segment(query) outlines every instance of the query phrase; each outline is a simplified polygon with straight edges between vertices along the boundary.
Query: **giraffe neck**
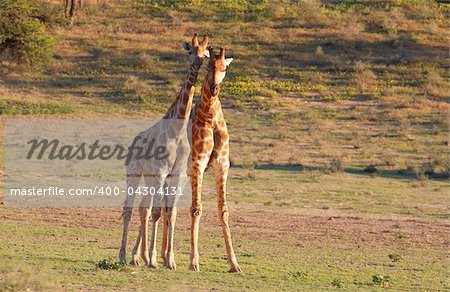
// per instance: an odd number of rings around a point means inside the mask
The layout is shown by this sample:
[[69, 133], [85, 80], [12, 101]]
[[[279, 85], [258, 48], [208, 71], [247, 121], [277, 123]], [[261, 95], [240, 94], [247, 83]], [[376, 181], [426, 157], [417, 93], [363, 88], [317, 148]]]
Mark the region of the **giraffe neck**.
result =
[[215, 116], [220, 112], [221, 108], [221, 104], [219, 100], [219, 90], [213, 95], [210, 88], [210, 80], [209, 75], [206, 75], [202, 85], [201, 100], [197, 107], [196, 112], [196, 120], [200, 122], [213, 125], [215, 120]]
[[192, 102], [195, 89], [194, 86], [197, 80], [198, 74], [198, 70], [193, 70], [192, 65], [189, 69], [184, 81], [183, 86], [180, 91], [179, 95], [166, 114], [163, 119], [188, 119], [191, 111], [192, 106]]

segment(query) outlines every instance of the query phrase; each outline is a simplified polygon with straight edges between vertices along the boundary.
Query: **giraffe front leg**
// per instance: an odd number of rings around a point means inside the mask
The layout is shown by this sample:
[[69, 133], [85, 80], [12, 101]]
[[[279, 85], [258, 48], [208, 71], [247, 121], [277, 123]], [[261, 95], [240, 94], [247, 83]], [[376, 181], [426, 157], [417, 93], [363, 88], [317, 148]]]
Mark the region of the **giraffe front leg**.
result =
[[127, 196], [125, 201], [125, 205], [123, 209], [123, 230], [121, 246], [119, 254], [119, 261], [122, 263], [126, 263], [126, 255], [127, 241], [129, 224], [131, 219], [134, 202], [135, 197], [134, 194], [136, 189], [139, 184], [141, 177], [141, 175], [129, 168], [127, 171], [127, 194], [129, 189], [133, 190], [131, 196]]
[[187, 177], [179, 175], [176, 175], [170, 178], [168, 185], [169, 194], [166, 194], [164, 199], [167, 210], [168, 234], [168, 241], [166, 257], [166, 267], [172, 270], [176, 269], [175, 259], [174, 252], [174, 240], [175, 226], [177, 214], [177, 206], [179, 198], [177, 194], [177, 190], [184, 189], [187, 182]]
[[126, 207], [126, 205], [123, 209], [123, 230], [121, 246], [119, 253], [119, 262], [124, 263], [126, 262], [126, 254], [127, 240], [129, 224], [132, 214], [132, 207]]
[[162, 240], [161, 247], [161, 251], [160, 255], [164, 262], [164, 266], [166, 266], [167, 262], [166, 253], [167, 255], [168, 241], [168, 230], [167, 211], [167, 207], [166, 209], [164, 202], [163, 205], [161, 208], [161, 214], [163, 230]]
[[176, 268], [174, 253], [174, 235], [175, 225], [177, 213], [177, 208], [175, 207], [167, 207], [167, 211], [168, 233], [168, 238], [167, 242], [168, 242], [167, 248], [166, 259], [166, 266], [168, 269], [175, 270]]
[[201, 192], [201, 187], [202, 183], [203, 173], [198, 170], [193, 169], [192, 180], [192, 202], [190, 210], [191, 220], [191, 240], [190, 261], [190, 265], [189, 269], [195, 271], [199, 271], [199, 259], [198, 244], [199, 224], [202, 213]]
[[131, 265], [137, 266], [141, 265], [139, 263], [139, 257], [141, 252], [141, 248], [142, 238], [141, 230], [140, 228], [139, 232], [135, 245], [132, 251], [132, 258], [130, 262]]
[[141, 235], [141, 256], [144, 262], [144, 264], [148, 266], [150, 263], [148, 244], [148, 225], [150, 213], [150, 207], [140, 207], [139, 210], [140, 220], [141, 222], [139, 234]]
[[161, 216], [161, 208], [159, 207], [154, 207], [156, 206], [152, 207], [152, 231], [150, 245], [150, 267], [157, 268], [156, 244], [157, 230], [158, 222]]
[[228, 173], [228, 165], [222, 166], [217, 166], [215, 172], [216, 187], [218, 196], [218, 215], [222, 228], [225, 244], [227, 256], [228, 263], [230, 264], [230, 272], [234, 272], [241, 273], [241, 270], [236, 258], [233, 248], [229, 224], [229, 212], [226, 200], [226, 185]]
[[157, 188], [161, 184], [162, 178], [148, 175], [144, 177], [147, 189], [148, 202], [148, 206], [151, 207], [152, 229], [150, 240], [149, 261], [148, 265], [153, 268], [157, 268], [156, 244], [157, 230], [159, 220], [161, 216], [161, 207], [155, 203], [158, 198], [155, 199], [153, 195], [151, 195], [151, 188]]

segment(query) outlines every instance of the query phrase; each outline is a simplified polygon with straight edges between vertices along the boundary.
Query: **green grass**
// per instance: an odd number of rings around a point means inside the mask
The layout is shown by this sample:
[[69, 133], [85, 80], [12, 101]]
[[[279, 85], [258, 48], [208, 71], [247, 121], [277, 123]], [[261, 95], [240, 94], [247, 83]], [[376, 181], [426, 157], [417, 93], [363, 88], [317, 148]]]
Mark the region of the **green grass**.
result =
[[[205, 240], [205, 234], [201, 238], [202, 271], [198, 273], [187, 271], [188, 255], [187, 250], [189, 242], [185, 232], [177, 234], [177, 255], [178, 271], [171, 271], [161, 268], [156, 270], [143, 267], [129, 267], [121, 270], [99, 268], [97, 263], [106, 257], [116, 258], [120, 227], [110, 231], [105, 231], [100, 228], [87, 228], [56, 226], [50, 223], [41, 223], [37, 225], [11, 220], [4, 220], [1, 228], [1, 260], [8, 263], [10, 270], [0, 282], [6, 288], [16, 278], [23, 277], [25, 272], [20, 270], [13, 272], [18, 267], [40, 267], [31, 274], [38, 280], [38, 285], [50, 285], [67, 289], [84, 289], [88, 287], [99, 289], [123, 289], [161, 287], [166, 289], [178, 287], [190, 287], [194, 289], [275, 289], [326, 289], [333, 286], [337, 278], [347, 290], [375, 288], [379, 283], [373, 283], [372, 276], [380, 274], [389, 276], [389, 287], [396, 289], [438, 290], [448, 287], [445, 280], [446, 266], [441, 260], [447, 255], [447, 251], [412, 246], [407, 243], [396, 245], [395, 250], [403, 255], [402, 261], [393, 263], [388, 256], [389, 250], [382, 246], [365, 246], [357, 248], [324, 243], [318, 246], [297, 246], [282, 242], [238, 240], [236, 245], [238, 250], [237, 255], [244, 272], [242, 276], [226, 273], [227, 267], [222, 240], [216, 235]], [[30, 287], [30, 283], [17, 283], [23, 287]], [[22, 278], [19, 282], [28, 281]]]
[[75, 109], [71, 105], [52, 102], [40, 102], [16, 100], [0, 100], [0, 115], [42, 115], [63, 114], [74, 113]]
[[[207, 175], [204, 188], [204, 212], [200, 237], [201, 273], [188, 271], [189, 247], [188, 211], [185, 207], [180, 208], [176, 237], [176, 257], [178, 270], [170, 271], [161, 267], [157, 270], [144, 267], [122, 267], [116, 263], [121, 231], [120, 208], [94, 211], [87, 209], [13, 209], [1, 207], [4, 215], [0, 229], [0, 261], [7, 263], [8, 268], [0, 279], [0, 285], [24, 287], [47, 286], [69, 289], [84, 289], [88, 287], [99, 289], [148, 289], [152, 287], [231, 290], [274, 289], [279, 290], [308, 289], [321, 290], [339, 286], [347, 290], [389, 288], [404, 290], [440, 290], [448, 288], [448, 265], [444, 259], [449, 255], [445, 245], [446, 228], [441, 226], [448, 220], [445, 204], [447, 182], [428, 181], [426, 187], [413, 187], [409, 177], [355, 175], [350, 173], [324, 174], [320, 171], [270, 170], [252, 169], [253, 176], [246, 175], [248, 169], [232, 168], [229, 194], [232, 228], [237, 256], [244, 273], [240, 275], [229, 274], [223, 242], [215, 216], [215, 195], [211, 195], [213, 175]], [[137, 234], [135, 217], [130, 236], [130, 245]], [[40, 270], [37, 274], [28, 270]]]

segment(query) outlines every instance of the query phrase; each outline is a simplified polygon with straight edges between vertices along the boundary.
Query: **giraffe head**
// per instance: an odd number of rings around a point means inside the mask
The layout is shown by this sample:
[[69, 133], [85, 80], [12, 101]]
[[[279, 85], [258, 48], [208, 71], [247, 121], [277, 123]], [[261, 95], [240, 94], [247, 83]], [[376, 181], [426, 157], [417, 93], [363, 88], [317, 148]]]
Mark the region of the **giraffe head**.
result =
[[209, 51], [207, 50], [208, 40], [208, 36], [204, 34], [203, 41], [199, 42], [197, 33], [195, 33], [193, 38], [192, 39], [191, 43], [185, 42], [182, 43], [182, 47], [189, 53], [190, 57], [190, 62], [191, 68], [195, 71], [199, 71], [203, 63], [203, 59], [206, 57], [209, 57]]
[[225, 49], [220, 47], [220, 54], [216, 56], [214, 52], [214, 47], [208, 47], [210, 58], [207, 70], [208, 72], [208, 76], [211, 93], [214, 96], [218, 94], [219, 90], [219, 86], [225, 77], [227, 68], [233, 60], [233, 58], [225, 58]]

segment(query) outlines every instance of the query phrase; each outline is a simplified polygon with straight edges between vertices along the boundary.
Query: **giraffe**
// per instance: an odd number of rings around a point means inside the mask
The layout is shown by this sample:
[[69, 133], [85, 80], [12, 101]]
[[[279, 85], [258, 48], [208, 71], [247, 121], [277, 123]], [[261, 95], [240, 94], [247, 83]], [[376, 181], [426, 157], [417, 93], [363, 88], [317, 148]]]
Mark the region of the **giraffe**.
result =
[[[163, 160], [143, 160], [138, 158], [137, 151], [134, 151], [131, 159], [127, 167], [127, 192], [132, 189], [132, 195], [127, 197], [123, 210], [123, 228], [122, 241], [119, 256], [119, 261], [124, 263], [126, 259], [126, 251], [128, 228], [131, 218], [135, 194], [142, 177], [144, 177], [146, 187], [158, 189], [169, 182], [174, 186], [180, 183], [180, 175], [188, 172], [183, 167], [182, 161], [189, 159], [190, 149], [186, 134], [186, 124], [189, 119], [198, 73], [203, 63], [204, 57], [209, 57], [209, 52], [206, 48], [208, 43], [208, 38], [206, 34], [200, 44], [196, 33], [191, 43], [183, 42], [182, 47], [190, 54], [190, 66], [179, 95], [162, 119], [150, 128], [136, 136], [137, 142], [135, 144], [135, 148], [149, 149], [148, 141], [157, 141], [158, 145], [162, 145], [169, 150], [168, 157]], [[139, 234], [132, 252], [131, 265], [139, 265], [139, 254], [149, 267], [157, 267], [156, 256], [156, 239], [158, 222], [163, 214], [163, 240], [161, 251], [161, 255], [167, 268], [172, 269], [176, 268], [174, 257], [173, 244], [174, 230], [177, 211], [173, 201], [168, 203], [164, 195], [163, 208], [155, 206], [153, 200], [153, 196], [144, 196], [141, 201], [139, 207], [140, 223]], [[152, 228], [150, 248], [150, 256], [148, 246], [148, 227], [150, 214], [152, 218]], [[167, 120], [184, 121], [180, 123], [171, 124], [168, 128]]]
[[191, 239], [190, 262], [190, 270], [199, 271], [198, 237], [199, 229], [199, 224], [202, 213], [201, 192], [203, 176], [207, 167], [213, 167], [215, 171], [215, 181], [218, 198], [218, 215], [222, 228], [226, 249], [228, 262], [232, 272], [241, 272], [240, 268], [233, 250], [229, 225], [228, 221], [229, 213], [226, 201], [226, 186], [228, 171], [230, 165], [229, 158], [229, 138], [226, 124], [218, 97], [221, 83], [226, 75], [226, 70], [232, 61], [232, 58], [225, 58], [225, 49], [221, 48], [219, 56], [215, 56], [213, 47], [209, 47], [210, 59], [207, 69], [208, 72], [203, 82], [200, 102], [194, 108], [192, 127], [192, 143], [191, 166], [192, 192], [192, 202], [190, 211], [191, 219]]

